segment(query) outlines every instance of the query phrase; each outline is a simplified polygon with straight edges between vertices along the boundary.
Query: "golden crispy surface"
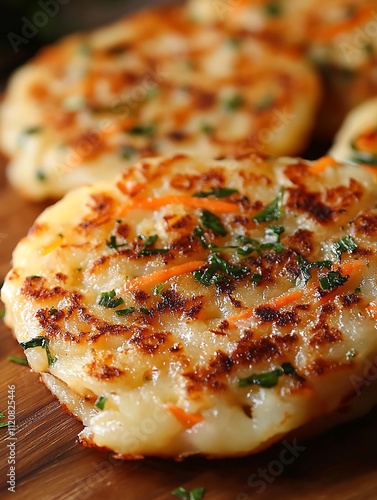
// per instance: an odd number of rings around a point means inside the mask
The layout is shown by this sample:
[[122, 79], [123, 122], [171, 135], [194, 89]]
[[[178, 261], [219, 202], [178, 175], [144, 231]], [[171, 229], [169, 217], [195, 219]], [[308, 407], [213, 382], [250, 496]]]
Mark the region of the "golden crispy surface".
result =
[[299, 47], [311, 59], [316, 63], [322, 75], [325, 89], [323, 106], [320, 111], [317, 132], [320, 136], [329, 138], [333, 136], [346, 114], [353, 108], [365, 100], [374, 96], [377, 90], [376, 62], [377, 44], [377, 19], [376, 2], [372, 0], [279, 0], [275, 1], [265, 0], [247, 0], [236, 2], [215, 2], [203, 0], [189, 0], [189, 9], [195, 18], [204, 23], [212, 22], [230, 25], [234, 28], [245, 30], [263, 38], [291, 46]]
[[85, 428], [80, 437], [86, 444], [109, 448], [124, 457], [155, 455], [179, 457], [197, 453], [215, 457], [247, 454], [262, 449], [290, 431], [324, 416], [343, 414], [361, 404], [359, 387], [367, 362], [373, 362], [377, 354], [376, 331], [376, 237], [377, 232], [376, 189], [368, 173], [358, 167], [337, 165], [329, 158], [315, 164], [296, 159], [270, 160], [255, 156], [233, 161], [203, 160], [182, 155], [170, 158], [146, 160], [125, 170], [117, 183], [105, 183], [74, 191], [42, 214], [14, 252], [12, 268], [1, 291], [6, 307], [6, 321], [24, 347], [29, 362], [66, 407], [83, 420]]
[[145, 11], [89, 34], [71, 36], [44, 50], [31, 62], [19, 70], [11, 79], [2, 108], [0, 141], [3, 151], [10, 157], [9, 178], [13, 185], [29, 198], [59, 197], [73, 187], [109, 179], [140, 157], [184, 152], [217, 157], [255, 152], [277, 155], [290, 155], [302, 152], [311, 130], [319, 99], [319, 83], [309, 63], [291, 49], [280, 48], [233, 29], [213, 25], [206, 27], [192, 20], [184, 7]]

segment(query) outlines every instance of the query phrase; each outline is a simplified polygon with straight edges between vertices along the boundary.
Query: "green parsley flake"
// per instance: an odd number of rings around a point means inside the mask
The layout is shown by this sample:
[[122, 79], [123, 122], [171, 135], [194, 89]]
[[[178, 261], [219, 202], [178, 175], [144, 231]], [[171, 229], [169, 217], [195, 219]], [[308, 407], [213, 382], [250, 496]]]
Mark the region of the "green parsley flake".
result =
[[253, 220], [260, 223], [263, 222], [270, 222], [278, 219], [282, 216], [283, 198], [284, 192], [284, 188], [281, 188], [277, 197], [259, 213], [253, 217]]
[[204, 270], [199, 269], [193, 273], [195, 279], [205, 286], [209, 286], [212, 284], [216, 284], [228, 279], [233, 278], [238, 279], [250, 274], [250, 269], [247, 267], [231, 264], [217, 254], [211, 254], [208, 259], [209, 266]]
[[160, 284], [154, 286], [152, 290], [154, 296], [155, 295], [159, 295], [162, 291], [164, 287], [164, 284], [160, 283]]
[[231, 188], [215, 188], [210, 191], [204, 192], [206, 191], [201, 191], [194, 194], [194, 197], [203, 198], [213, 197], [216, 198], [224, 198], [239, 192], [237, 189]]
[[331, 271], [326, 275], [324, 276], [319, 279], [320, 287], [323, 290], [327, 291], [332, 290], [340, 286], [341, 286], [348, 281], [349, 277], [350, 276], [343, 276], [337, 271]]
[[[0, 422], [0, 428], [4, 428], [9, 426], [9, 422]], [[5, 418], [5, 414], [0, 412], [0, 419], [4, 419]]]
[[131, 307], [124, 309], [115, 311], [117, 315], [121, 317], [123, 316], [127, 316], [135, 312], [137, 310], [133, 307]]
[[153, 123], [148, 125], [139, 125], [135, 126], [127, 131], [128, 134], [133, 135], [140, 135], [148, 137], [154, 137], [156, 132], [156, 127]]
[[106, 246], [112, 249], [117, 249], [128, 245], [128, 243], [127, 242], [123, 243], [117, 243], [117, 239], [116, 236], [112, 235], [110, 236], [110, 240], [106, 240]]
[[41, 336], [42, 337], [36, 337], [26, 342], [21, 342], [20, 345], [24, 350], [32, 348], [41, 347], [45, 349], [49, 366], [50, 366], [56, 361], [56, 357], [51, 355], [51, 353], [49, 347], [49, 339], [46, 338]]
[[201, 214], [200, 220], [204, 227], [211, 230], [212, 231], [216, 234], [220, 236], [226, 236], [228, 233], [226, 229], [222, 223], [220, 218], [211, 212], [206, 210], [203, 210]]
[[240, 95], [234, 95], [234, 96], [225, 101], [224, 105], [226, 110], [229, 111], [234, 111], [238, 109], [243, 105], [244, 101], [243, 97]]
[[100, 410], [104, 410], [105, 402], [106, 404], [107, 398], [104, 396], [99, 396], [95, 402], [94, 405], [96, 407]]
[[135, 156], [137, 154], [137, 150], [133, 147], [128, 145], [124, 146], [122, 146], [120, 150], [120, 154], [123, 159], [129, 160]]
[[301, 275], [296, 281], [296, 286], [302, 285], [306, 285], [308, 281], [312, 278], [310, 271], [312, 269], [322, 269], [324, 268], [331, 269], [333, 263], [330, 260], [313, 262], [308, 262], [305, 258], [298, 254], [297, 260], [299, 267], [300, 272], [301, 270]]
[[264, 6], [264, 9], [267, 15], [271, 17], [277, 17], [281, 16], [283, 12], [283, 8], [282, 4], [278, 1], [271, 1]]
[[268, 372], [264, 372], [257, 374], [253, 374], [245, 378], [238, 379], [238, 383], [239, 387], [246, 387], [250, 385], [258, 385], [265, 388], [271, 388], [277, 385], [280, 378], [284, 375], [291, 376], [297, 379], [297, 380], [304, 381], [305, 379], [299, 375], [297, 373], [295, 369], [291, 363], [287, 362], [282, 363], [280, 367], [275, 369]]
[[98, 304], [104, 307], [109, 308], [115, 308], [124, 303], [124, 301], [122, 297], [115, 298], [116, 294], [115, 290], [111, 290], [110, 292], [102, 292], [99, 298]]
[[346, 235], [346, 236], [333, 243], [331, 249], [334, 254], [335, 254], [340, 260], [343, 252], [347, 252], [351, 254], [358, 248], [358, 246], [354, 239], [350, 235]]
[[43, 182], [45, 182], [47, 180], [47, 176], [42, 169], [38, 169], [35, 174], [38, 181]]
[[143, 249], [139, 252], [138, 256], [149, 256], [161, 254], [165, 254], [169, 252], [169, 248], [150, 248], [154, 245], [158, 238], [158, 235], [152, 235], [148, 237], [147, 237], [143, 235], [139, 235], [138, 238], [141, 239], [144, 243]]
[[199, 487], [195, 488], [190, 491], [187, 490], [183, 487], [179, 487], [174, 490], [170, 493], [175, 496], [182, 499], [187, 500], [203, 500], [204, 496], [205, 488], [203, 487]]
[[11, 355], [7, 357], [8, 361], [10, 361], [17, 364], [21, 365], [28, 366], [27, 358], [21, 357]]

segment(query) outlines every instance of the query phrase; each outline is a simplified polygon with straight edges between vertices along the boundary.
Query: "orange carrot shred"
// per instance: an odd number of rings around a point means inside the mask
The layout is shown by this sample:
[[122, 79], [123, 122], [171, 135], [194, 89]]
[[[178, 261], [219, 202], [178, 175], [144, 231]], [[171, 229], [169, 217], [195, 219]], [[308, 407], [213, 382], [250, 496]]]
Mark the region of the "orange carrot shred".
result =
[[303, 290], [295, 290], [293, 291], [288, 291], [288, 292], [270, 300], [266, 305], [275, 309], [280, 309], [298, 300], [302, 297], [304, 293]]
[[131, 210], [135, 209], [154, 210], [170, 204], [180, 204], [188, 206], [192, 208], [197, 208], [206, 209], [213, 212], [226, 213], [240, 213], [240, 207], [235, 203], [228, 202], [214, 199], [185, 196], [171, 196], [153, 197], [142, 199], [132, 199], [128, 201], [121, 211], [120, 216], [124, 216]]
[[337, 162], [332, 157], [328, 156], [323, 156], [314, 162], [314, 163], [310, 168], [310, 172], [314, 174], [318, 174], [324, 171], [329, 166], [333, 166], [337, 165]]
[[174, 405], [168, 402], [165, 406], [170, 413], [186, 428], [189, 429], [193, 427], [197, 424], [203, 421], [204, 419], [203, 415], [199, 413], [190, 413], [185, 411], [179, 407]]
[[252, 316], [254, 311], [253, 309], [245, 309], [240, 313], [230, 316], [225, 320], [229, 322], [229, 323], [233, 323], [233, 324], [243, 319], [246, 319]]
[[135, 278], [126, 284], [125, 287], [127, 289], [132, 290], [144, 288], [148, 288], [157, 284], [163, 283], [171, 278], [194, 271], [206, 264], [206, 261], [192, 261], [180, 265], [165, 269], [149, 274], [139, 277]]

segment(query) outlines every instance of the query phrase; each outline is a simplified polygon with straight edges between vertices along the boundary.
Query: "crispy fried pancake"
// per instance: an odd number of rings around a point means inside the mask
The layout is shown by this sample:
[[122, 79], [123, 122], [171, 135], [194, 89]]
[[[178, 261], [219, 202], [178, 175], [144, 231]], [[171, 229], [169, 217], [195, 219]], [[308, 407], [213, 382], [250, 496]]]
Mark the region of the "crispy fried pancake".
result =
[[377, 398], [363, 398], [365, 388], [369, 388], [368, 368], [377, 358], [376, 236], [377, 232], [376, 187], [367, 171], [351, 165], [339, 165], [327, 157], [314, 164], [298, 159], [269, 160], [258, 155], [229, 162], [182, 156], [150, 159], [127, 169], [117, 181], [77, 189], [42, 214], [13, 253], [13, 266], [1, 291], [6, 307], [6, 321], [25, 350], [30, 365], [65, 406], [84, 423], [80, 438], [86, 444], [112, 450], [119, 456], [130, 458], [152, 455], [179, 458], [194, 454], [216, 457], [242, 455], [259, 451], [305, 424], [311, 428], [318, 419], [330, 425], [357, 412], [367, 411]]
[[294, 51], [277, 47], [247, 34], [241, 36], [232, 29], [218, 26], [204, 27], [190, 18], [183, 6], [144, 11], [97, 31], [71, 36], [46, 49], [16, 73], [10, 81], [1, 112], [0, 145], [10, 159], [8, 176], [12, 184], [25, 196], [34, 199], [60, 196], [73, 187], [110, 179], [141, 157], [183, 152], [212, 157], [232, 156], [256, 151], [274, 155], [290, 155], [302, 152], [312, 128], [319, 100], [318, 78], [309, 64]]

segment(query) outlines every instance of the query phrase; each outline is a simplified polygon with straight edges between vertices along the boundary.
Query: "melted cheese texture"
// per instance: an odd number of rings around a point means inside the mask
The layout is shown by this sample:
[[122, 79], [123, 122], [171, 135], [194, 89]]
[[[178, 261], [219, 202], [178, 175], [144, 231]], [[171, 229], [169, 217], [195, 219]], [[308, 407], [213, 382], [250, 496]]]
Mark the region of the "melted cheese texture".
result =
[[353, 107], [376, 94], [377, 88], [376, 56], [377, 52], [377, 16], [375, 0], [279, 0], [275, 1], [265, 0], [226, 1], [214, 2], [210, 0], [189, 0], [189, 10], [195, 18], [203, 23], [224, 23], [274, 41], [299, 48], [316, 63], [322, 75], [325, 88], [324, 101], [319, 116], [318, 133], [324, 136], [332, 136], [339, 126], [342, 119]]
[[212, 157], [232, 156], [253, 152], [276, 155], [298, 154], [302, 152], [312, 129], [320, 94], [318, 78], [308, 62], [298, 54], [257, 39], [251, 35], [241, 34], [229, 27], [208, 26], [193, 22], [184, 8], [177, 7], [145, 11], [98, 31], [69, 37], [43, 51], [31, 62], [16, 72], [9, 85], [0, 115], [0, 145], [11, 160], [8, 175], [10, 182], [25, 196], [34, 199], [60, 196], [73, 187], [111, 179], [128, 165], [143, 157], [183, 152]]
[[116, 183], [102, 183], [70, 192], [65, 198], [45, 211], [13, 252], [13, 267], [5, 281], [1, 297], [6, 305], [6, 323], [13, 328], [18, 341], [23, 344], [30, 366], [37, 372], [65, 406], [85, 423], [80, 440], [89, 445], [106, 448], [127, 459], [151, 455], [179, 458], [198, 453], [212, 457], [243, 455], [261, 450], [293, 430], [321, 419], [328, 423], [369, 409], [376, 399], [369, 394], [368, 404], [358, 395], [370, 386], [368, 368], [377, 361], [376, 325], [377, 215], [375, 204], [377, 189], [367, 171], [350, 165], [334, 165], [330, 158], [314, 164], [300, 159], [269, 160], [259, 155], [231, 161], [208, 160], [179, 155], [169, 158], [153, 158], [125, 170]]

